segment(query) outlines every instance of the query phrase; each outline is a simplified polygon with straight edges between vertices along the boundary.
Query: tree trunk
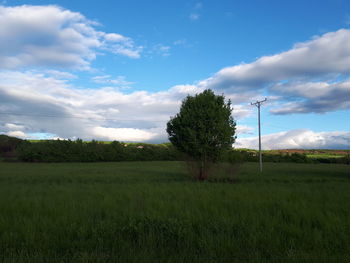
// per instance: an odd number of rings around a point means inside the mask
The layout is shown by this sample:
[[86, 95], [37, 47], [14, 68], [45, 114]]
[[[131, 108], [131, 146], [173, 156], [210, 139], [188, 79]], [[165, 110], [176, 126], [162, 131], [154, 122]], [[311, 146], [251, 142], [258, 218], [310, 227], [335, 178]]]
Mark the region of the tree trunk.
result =
[[199, 161], [199, 171], [198, 180], [203, 181], [207, 179], [208, 175], [208, 162], [205, 157], [204, 159], [203, 157], [203, 159]]

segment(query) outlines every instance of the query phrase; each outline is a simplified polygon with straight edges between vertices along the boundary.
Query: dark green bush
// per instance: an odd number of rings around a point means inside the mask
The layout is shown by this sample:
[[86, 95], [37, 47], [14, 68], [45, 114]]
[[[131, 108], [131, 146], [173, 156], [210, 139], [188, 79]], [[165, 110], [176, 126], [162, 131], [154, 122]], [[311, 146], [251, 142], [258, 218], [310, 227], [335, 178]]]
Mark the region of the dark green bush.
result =
[[225, 158], [224, 156], [224, 161], [226, 161], [231, 164], [240, 164], [244, 162], [246, 158], [245, 154], [242, 152], [235, 150], [231, 150], [227, 152]]
[[32, 142], [26, 141], [19, 146], [17, 150], [17, 155], [20, 161], [37, 162], [92, 162], [115, 161], [150, 161], [173, 160], [179, 160], [181, 155], [169, 144], [154, 145], [148, 144], [124, 144], [117, 141], [108, 144], [95, 141], [87, 142], [86, 143], [79, 139], [75, 141], [67, 140], [48, 140], [36, 142]]
[[8, 161], [16, 159], [16, 150], [20, 144], [24, 142], [23, 140], [18, 138], [12, 137], [5, 135], [0, 135], [0, 160], [4, 160]]
[[9, 152], [15, 150], [19, 144], [23, 142], [23, 140], [15, 137], [11, 137], [6, 135], [0, 135], [0, 153]]
[[[0, 161], [10, 161], [45, 162], [93, 162], [116, 161], [173, 161], [184, 160], [183, 155], [176, 150], [170, 143], [158, 144], [132, 143], [127, 144], [116, 141], [109, 143], [98, 142], [94, 140], [90, 142], [85, 142], [80, 139], [75, 141], [69, 140], [45, 140], [32, 142], [4, 135], [0, 135]], [[323, 157], [325, 158], [308, 158], [305, 154], [295, 153], [280, 153], [263, 151], [263, 162], [282, 162], [305, 163], [333, 163], [350, 164], [350, 155], [337, 158]], [[220, 161], [232, 164], [239, 164], [245, 162], [259, 162], [259, 157], [258, 152], [253, 150], [231, 149], [222, 154]]]
[[350, 154], [347, 155], [343, 157], [339, 158], [338, 157], [338, 162], [341, 163], [347, 164], [350, 165]]

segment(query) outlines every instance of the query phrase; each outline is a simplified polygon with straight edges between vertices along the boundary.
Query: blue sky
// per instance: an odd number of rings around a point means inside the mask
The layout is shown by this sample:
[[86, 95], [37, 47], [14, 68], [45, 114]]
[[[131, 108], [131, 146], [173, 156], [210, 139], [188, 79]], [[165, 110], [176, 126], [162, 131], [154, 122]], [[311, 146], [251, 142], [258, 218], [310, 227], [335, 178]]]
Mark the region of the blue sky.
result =
[[250, 101], [267, 97], [268, 101], [263, 108], [263, 145], [266, 149], [281, 148], [350, 148], [350, 4], [347, 0], [319, 1], [80, 1], [7, 1], [0, 2], [0, 41], [0, 94], [2, 98], [0, 106], [0, 132], [24, 138], [75, 138], [107, 140], [158, 142], [166, 141], [165, 122], [179, 110], [181, 101], [188, 94], [196, 94], [206, 88], [210, 88], [232, 100], [234, 107], [234, 116], [239, 126], [236, 147], [256, 148], [256, 109], [249, 105]]

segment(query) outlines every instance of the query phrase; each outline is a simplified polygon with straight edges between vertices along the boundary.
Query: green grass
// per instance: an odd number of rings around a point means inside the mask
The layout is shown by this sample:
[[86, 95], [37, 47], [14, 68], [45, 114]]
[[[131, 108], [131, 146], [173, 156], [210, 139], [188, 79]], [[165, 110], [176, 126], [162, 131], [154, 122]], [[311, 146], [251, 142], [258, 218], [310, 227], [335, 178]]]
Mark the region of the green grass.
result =
[[262, 175], [257, 174], [257, 164], [244, 164], [234, 183], [220, 181], [225, 178], [219, 176], [211, 182], [197, 183], [187, 176], [183, 164], [179, 162], [125, 162], [121, 163], [75, 163], [63, 164], [0, 163], [0, 262], [196, 262], [350, 262], [350, 166], [345, 165], [303, 164], [266, 164]]

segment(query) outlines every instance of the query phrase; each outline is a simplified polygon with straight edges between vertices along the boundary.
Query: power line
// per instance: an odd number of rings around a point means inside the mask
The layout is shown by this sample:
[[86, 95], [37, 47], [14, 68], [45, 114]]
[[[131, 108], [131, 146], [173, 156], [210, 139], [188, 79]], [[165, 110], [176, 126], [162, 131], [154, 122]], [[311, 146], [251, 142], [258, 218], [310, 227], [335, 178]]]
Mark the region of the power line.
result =
[[252, 101], [251, 105], [255, 105], [258, 109], [258, 118], [259, 134], [259, 158], [260, 168], [260, 172], [262, 172], [262, 161], [261, 144], [261, 133], [260, 116], [260, 108], [262, 104], [263, 103], [267, 101], [267, 98], [266, 98], [263, 100], [254, 102], [254, 104]]

